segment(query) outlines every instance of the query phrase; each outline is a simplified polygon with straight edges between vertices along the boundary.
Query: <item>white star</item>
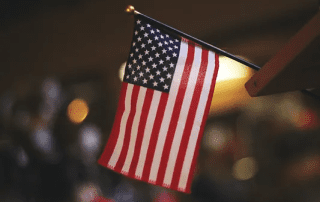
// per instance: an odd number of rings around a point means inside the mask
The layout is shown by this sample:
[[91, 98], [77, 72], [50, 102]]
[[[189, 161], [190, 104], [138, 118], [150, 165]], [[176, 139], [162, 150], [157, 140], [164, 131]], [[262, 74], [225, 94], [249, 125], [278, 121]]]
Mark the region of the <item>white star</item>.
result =
[[166, 48], [165, 50], [164, 48], [162, 51], [163, 54], [167, 52]]
[[173, 50], [172, 47], [168, 47], [169, 51], [172, 51]]
[[140, 41], [141, 41], [141, 37], [138, 37], [137, 40]]
[[126, 78], [129, 79], [129, 75], [127, 75]]
[[164, 41], [165, 45], [168, 45], [168, 42], [166, 41]]
[[153, 51], [157, 48], [154, 46], [151, 47], [152, 51]]
[[134, 65], [137, 61], [136, 59], [133, 59], [133, 60]]
[[173, 44], [173, 41], [171, 40], [169, 40], [170, 44]]
[[179, 40], [175, 39], [175, 42], [179, 42]]
[[171, 63], [169, 64], [172, 69], [174, 66], [174, 65], [175, 64]]
[[142, 25], [140, 28], [141, 31], [145, 29], [144, 28]]
[[142, 59], [142, 55], [141, 54], [137, 57], [140, 59]]
[[160, 56], [160, 55], [161, 54], [157, 53], [155, 54], [156, 58]]
[[137, 77], [134, 77], [134, 81], [137, 81]]
[[144, 37], [148, 37], [148, 33], [144, 33]]
[[143, 42], [141, 45], [141, 48], [145, 48], [145, 44]]
[[151, 25], [149, 24], [147, 24], [147, 27], [151, 27]]
[[145, 55], [148, 55], [149, 53], [149, 51], [147, 50], [145, 50]]
[[133, 74], [136, 72], [133, 70], [132, 73]]
[[135, 31], [135, 35], [138, 35], [138, 31]]
[[162, 47], [163, 44], [160, 42], [158, 44], [159, 47]]
[[142, 61], [142, 65], [146, 65], [146, 62], [144, 61]]
[[165, 65], [163, 68], [163, 71], [167, 71], [167, 67]]
[[158, 29], [155, 30], [158, 32], [160, 32], [160, 30]]
[[149, 62], [154, 60], [153, 59], [151, 56], [147, 59], [149, 59]]
[[168, 89], [168, 85], [165, 84], [163, 87], [165, 88], [163, 89]]
[[154, 34], [155, 33], [154, 30], [150, 30], [150, 33]]
[[139, 20], [137, 20], [137, 24], [140, 24], [142, 22]]
[[168, 73], [166, 76], [168, 77], [166, 78], [171, 78], [172, 75]]
[[152, 65], [153, 68], [156, 68], [157, 66], [154, 62]]
[[156, 40], [160, 39], [156, 36], [153, 38]]
[[159, 35], [161, 36], [159, 37], [163, 39], [165, 37], [163, 35]]
[[147, 73], [151, 71], [150, 70], [149, 68], [146, 68], [146, 71]]
[[128, 64], [128, 68], [131, 69], [132, 67], [132, 65], [130, 64]]
[[161, 60], [160, 59], [159, 64], [163, 64], [163, 62], [165, 61]]
[[153, 84], [153, 86], [157, 86], [159, 84], [155, 81]]
[[132, 53], [131, 52], [130, 57], [133, 57], [134, 54]]
[[137, 48], [134, 50], [137, 52], [140, 50]]
[[137, 67], [137, 70], [141, 69], [140, 68], [139, 64]]
[[169, 36], [167, 33], [166, 35], [167, 39]]
[[164, 82], [165, 79], [162, 77], [158, 80], [160, 80], [160, 82]]
[[154, 77], [152, 74], [149, 76], [150, 80], [155, 78]]
[[152, 43], [152, 40], [150, 38], [148, 41], [148, 44]]
[[156, 73], [157, 75], [161, 75], [159, 74], [161, 73], [158, 69]]
[[144, 77], [143, 82], [145, 85], [147, 82], [147, 81]]
[[141, 77], [145, 74], [142, 72], [140, 72], [139, 75]]
[[178, 49], [178, 46], [175, 45], [174, 48], [177, 49]]
[[177, 57], [177, 54], [175, 53], [171, 54], [174, 56], [172, 57]]
[[137, 43], [133, 42], [133, 46], [135, 46], [135, 44]]
[[167, 55], [166, 60], [170, 60], [170, 57], [168, 56]]

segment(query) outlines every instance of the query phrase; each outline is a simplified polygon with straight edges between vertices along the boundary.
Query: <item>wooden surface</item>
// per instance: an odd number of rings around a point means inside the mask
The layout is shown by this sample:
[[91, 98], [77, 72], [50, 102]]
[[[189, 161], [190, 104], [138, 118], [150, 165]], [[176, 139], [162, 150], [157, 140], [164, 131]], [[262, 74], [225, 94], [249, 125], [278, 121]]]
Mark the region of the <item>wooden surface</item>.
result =
[[292, 91], [315, 88], [320, 88], [320, 10], [296, 35], [292, 37], [286, 45], [256, 73], [253, 76], [245, 85], [246, 88], [250, 96], [254, 97]]

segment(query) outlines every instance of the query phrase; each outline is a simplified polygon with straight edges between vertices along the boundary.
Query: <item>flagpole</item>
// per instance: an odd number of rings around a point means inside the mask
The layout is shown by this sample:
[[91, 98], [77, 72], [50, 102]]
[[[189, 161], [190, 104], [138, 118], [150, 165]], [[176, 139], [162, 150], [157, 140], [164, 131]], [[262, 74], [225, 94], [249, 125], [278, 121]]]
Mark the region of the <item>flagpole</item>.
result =
[[126, 8], [126, 12], [132, 15], [142, 16], [143, 17], [151, 21], [156, 23], [161, 26], [170, 31], [176, 33], [181, 36], [187, 39], [191, 40], [208, 49], [210, 49], [219, 54], [227, 57], [234, 60], [239, 62], [257, 71], [260, 70], [260, 67], [243, 59], [229, 53], [212, 45], [205, 42], [189, 35], [181, 31], [169, 26], [154, 19], [139, 12], [131, 5], [130, 5]]

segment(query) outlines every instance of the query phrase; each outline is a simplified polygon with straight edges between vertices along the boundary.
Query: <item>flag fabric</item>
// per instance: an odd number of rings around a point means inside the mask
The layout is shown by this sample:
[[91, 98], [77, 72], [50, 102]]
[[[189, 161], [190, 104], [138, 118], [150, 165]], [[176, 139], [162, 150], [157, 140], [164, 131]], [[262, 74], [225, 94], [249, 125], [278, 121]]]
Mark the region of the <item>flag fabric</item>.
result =
[[218, 55], [211, 51], [204, 48], [193, 42], [180, 37], [162, 28], [158, 25], [140, 16], [136, 16], [132, 43], [125, 69], [115, 121], [107, 144], [98, 162], [99, 164], [129, 177], [182, 192], [190, 193], [191, 184], [198, 154], [202, 135], [210, 107], [219, 65]]

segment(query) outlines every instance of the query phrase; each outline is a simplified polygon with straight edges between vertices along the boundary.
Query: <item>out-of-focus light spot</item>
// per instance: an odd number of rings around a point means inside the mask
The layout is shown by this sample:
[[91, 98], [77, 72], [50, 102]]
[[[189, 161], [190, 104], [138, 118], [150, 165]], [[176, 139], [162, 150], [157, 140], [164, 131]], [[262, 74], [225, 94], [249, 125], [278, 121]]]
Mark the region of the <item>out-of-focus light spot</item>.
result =
[[163, 191], [159, 193], [156, 193], [154, 198], [153, 201], [154, 202], [178, 202], [178, 200], [172, 193], [165, 191]]
[[302, 129], [312, 129], [317, 127], [319, 121], [317, 116], [316, 113], [310, 110], [302, 110], [299, 115], [298, 120], [296, 120], [296, 126]]
[[316, 175], [320, 175], [320, 156], [318, 155], [314, 155], [310, 156], [307, 156], [301, 159], [297, 162], [293, 164], [293, 165], [289, 167], [289, 175], [295, 179], [298, 180], [308, 180], [312, 178]]
[[42, 86], [42, 94], [44, 102], [41, 104], [40, 109], [40, 115], [43, 119], [47, 120], [51, 120], [56, 113], [58, 108], [59, 108], [62, 101], [61, 98], [61, 88], [60, 84], [56, 79], [52, 78], [47, 78], [43, 81]]
[[250, 73], [250, 70], [244, 65], [236, 61], [224, 56], [220, 56], [219, 59], [219, 70], [216, 82], [218, 82], [236, 79], [243, 78], [247, 77]]
[[36, 127], [33, 137], [34, 137], [34, 141], [37, 147], [42, 151], [46, 153], [50, 153], [53, 152], [53, 139], [52, 135], [49, 130], [45, 129], [41, 127]]
[[234, 164], [233, 169], [233, 173], [232, 173], [235, 179], [240, 180], [247, 180], [252, 178], [256, 174], [258, 170], [258, 166], [257, 163], [254, 158], [250, 157], [246, 157], [239, 160]]
[[126, 62], [125, 62], [123, 63], [122, 63], [119, 69], [119, 78], [122, 82], [123, 80], [123, 78], [125, 70]]
[[59, 99], [60, 95], [61, 88], [59, 83], [56, 79], [52, 78], [47, 78], [43, 81], [42, 86], [42, 92], [45, 98], [48, 99], [56, 100]]
[[96, 156], [98, 151], [99, 151], [101, 139], [101, 133], [99, 129], [99, 128], [94, 125], [84, 125], [80, 130], [80, 143], [82, 151], [82, 155], [84, 159], [87, 163], [92, 163], [96, 161]]
[[92, 183], [88, 183], [90, 184], [86, 184], [79, 186], [76, 190], [76, 196], [77, 202], [91, 202], [95, 200], [99, 195], [100, 190], [99, 186]]
[[51, 163], [57, 163], [61, 160], [61, 156], [57, 150], [57, 147], [55, 139], [51, 131], [44, 126], [40, 123], [38, 123], [34, 129], [32, 135], [32, 141], [35, 147], [36, 148], [41, 152], [47, 162]]
[[29, 162], [29, 158], [27, 154], [23, 148], [19, 148], [17, 152], [17, 164], [21, 167], [25, 167], [27, 166]]
[[231, 136], [231, 132], [227, 127], [222, 124], [223, 125], [215, 125], [211, 127], [210, 127], [206, 130], [203, 143], [205, 148], [210, 149], [214, 149], [212, 150], [218, 151], [222, 150], [225, 146], [227, 142], [228, 137]]
[[67, 109], [67, 114], [71, 122], [72, 121], [74, 123], [80, 123], [85, 119], [88, 114], [89, 110], [88, 106], [85, 100], [79, 99], [74, 99], [69, 105]]

